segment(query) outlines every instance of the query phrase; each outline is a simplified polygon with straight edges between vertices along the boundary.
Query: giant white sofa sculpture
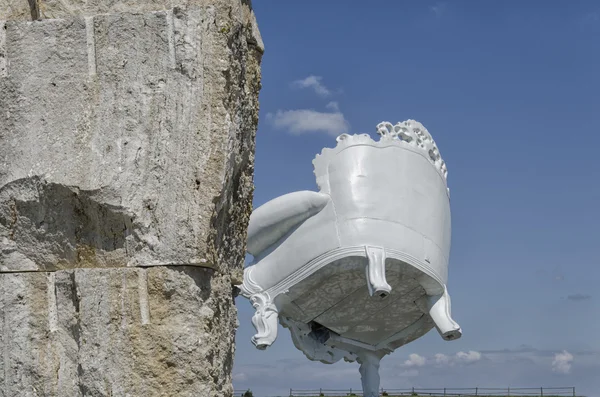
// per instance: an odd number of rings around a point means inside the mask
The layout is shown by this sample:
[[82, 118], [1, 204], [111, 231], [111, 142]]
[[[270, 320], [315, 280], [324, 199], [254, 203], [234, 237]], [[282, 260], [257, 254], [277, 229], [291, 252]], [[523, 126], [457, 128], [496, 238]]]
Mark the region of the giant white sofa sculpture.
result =
[[445, 341], [461, 337], [461, 328], [451, 317], [450, 300], [446, 286], [451, 233], [451, 222], [446, 166], [431, 135], [419, 122], [409, 120], [395, 125], [384, 121], [376, 127], [381, 139], [376, 142], [367, 135], [339, 135], [335, 149], [324, 149], [313, 162], [319, 192], [301, 191], [283, 195], [257, 208], [250, 217], [247, 250], [255, 259], [245, 270], [241, 294], [249, 299], [256, 310], [252, 322], [257, 331], [252, 340], [257, 348], [264, 349], [276, 341], [278, 321], [291, 332], [294, 343], [309, 359], [329, 363], [343, 359], [360, 362], [364, 396], [377, 396], [379, 387], [379, 361], [383, 356], [423, 335], [435, 327]]

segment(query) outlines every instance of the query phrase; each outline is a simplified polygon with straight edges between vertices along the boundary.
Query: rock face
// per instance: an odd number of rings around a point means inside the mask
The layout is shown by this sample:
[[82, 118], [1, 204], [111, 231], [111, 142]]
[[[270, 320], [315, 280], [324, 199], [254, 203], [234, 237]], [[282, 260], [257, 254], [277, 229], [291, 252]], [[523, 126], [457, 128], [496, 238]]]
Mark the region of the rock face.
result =
[[236, 314], [228, 278], [217, 276], [213, 270], [187, 266], [147, 268], [76, 269], [51, 272], [4, 273], [0, 278], [2, 343], [1, 396], [210, 396], [231, 395], [230, 375], [234, 350], [234, 328], [236, 324]]
[[242, 0], [184, 1], [48, 1], [0, 0], [0, 298], [1, 344], [0, 396], [231, 396], [231, 370], [236, 317], [231, 287], [240, 282], [248, 219], [251, 211], [255, 132], [258, 120], [258, 97], [263, 46], [250, 3]]

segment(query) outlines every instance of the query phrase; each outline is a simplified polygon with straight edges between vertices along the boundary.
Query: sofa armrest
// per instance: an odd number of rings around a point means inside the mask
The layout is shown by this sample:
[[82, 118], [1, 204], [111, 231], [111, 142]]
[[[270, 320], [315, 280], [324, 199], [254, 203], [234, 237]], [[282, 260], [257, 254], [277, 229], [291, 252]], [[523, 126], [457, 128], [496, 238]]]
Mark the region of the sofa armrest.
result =
[[257, 256], [263, 251], [283, 237], [289, 230], [318, 213], [325, 207], [330, 200], [329, 195], [312, 191], [299, 191], [284, 195], [269, 201], [253, 211], [250, 220], [248, 230], [247, 251], [252, 255]]

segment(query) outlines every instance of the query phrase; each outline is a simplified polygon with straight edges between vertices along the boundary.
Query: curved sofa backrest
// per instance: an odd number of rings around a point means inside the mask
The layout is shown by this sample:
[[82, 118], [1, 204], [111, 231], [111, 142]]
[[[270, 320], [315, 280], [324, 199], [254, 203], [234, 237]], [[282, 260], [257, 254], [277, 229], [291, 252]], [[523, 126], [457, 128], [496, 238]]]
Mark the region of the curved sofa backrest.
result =
[[322, 192], [329, 194], [333, 202], [342, 246], [371, 245], [401, 252], [431, 267], [442, 280], [446, 280], [451, 237], [451, 222], [449, 198], [445, 177], [428, 157], [426, 152], [397, 139], [387, 139], [376, 142], [363, 135], [347, 136], [335, 149], [326, 150], [314, 161], [317, 180]]

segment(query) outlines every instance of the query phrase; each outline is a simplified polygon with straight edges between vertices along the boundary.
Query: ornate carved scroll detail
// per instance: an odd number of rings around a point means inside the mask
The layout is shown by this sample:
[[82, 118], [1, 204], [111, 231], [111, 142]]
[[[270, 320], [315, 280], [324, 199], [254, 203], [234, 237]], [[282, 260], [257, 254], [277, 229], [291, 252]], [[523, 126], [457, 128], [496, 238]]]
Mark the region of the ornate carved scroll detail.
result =
[[263, 350], [272, 344], [276, 340], [277, 336], [278, 310], [267, 292], [251, 295], [250, 300], [256, 311], [251, 320], [257, 332], [251, 339], [251, 341], [258, 349]]

